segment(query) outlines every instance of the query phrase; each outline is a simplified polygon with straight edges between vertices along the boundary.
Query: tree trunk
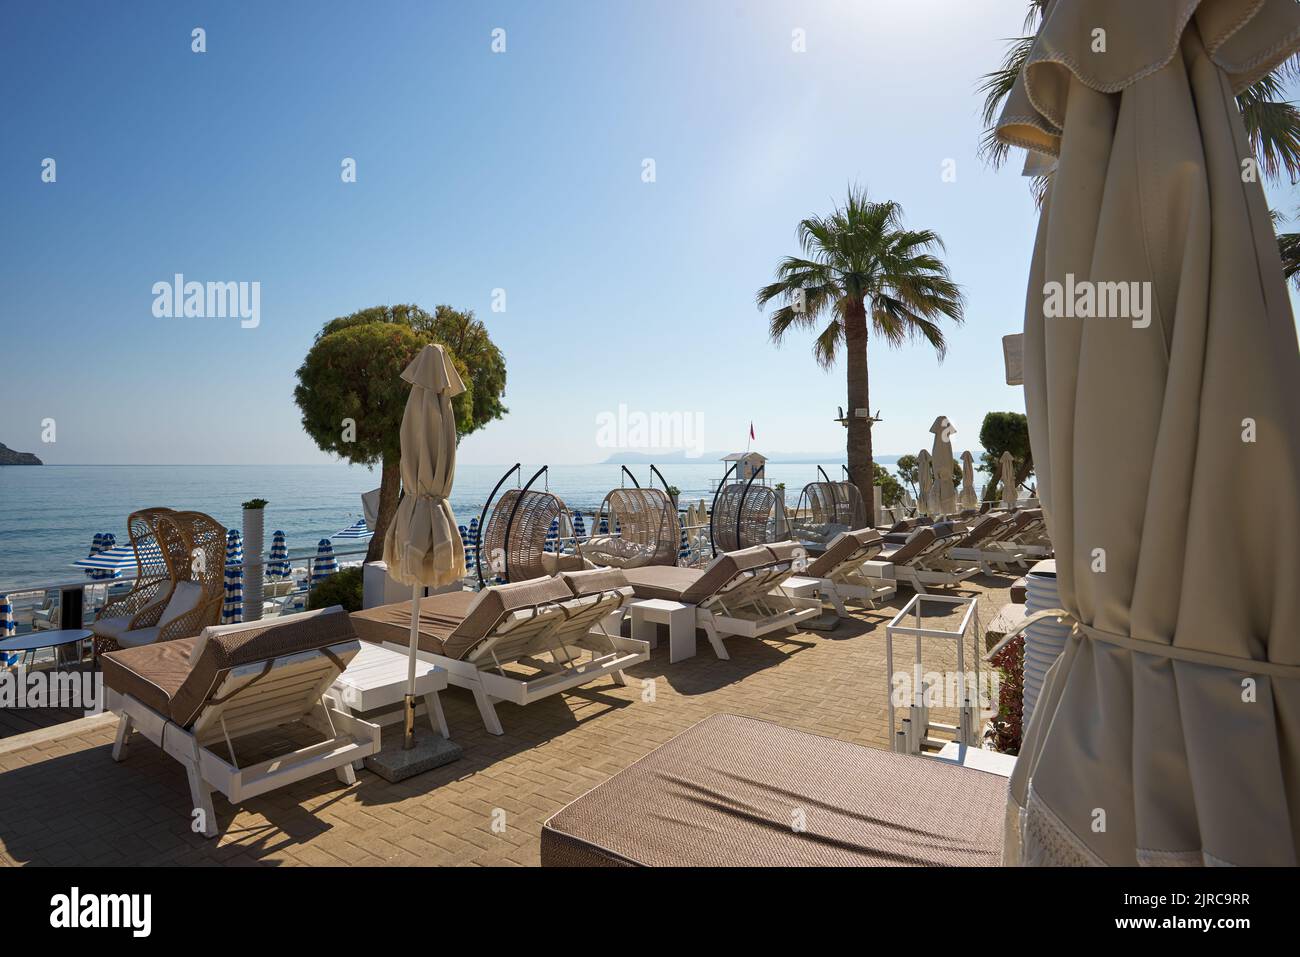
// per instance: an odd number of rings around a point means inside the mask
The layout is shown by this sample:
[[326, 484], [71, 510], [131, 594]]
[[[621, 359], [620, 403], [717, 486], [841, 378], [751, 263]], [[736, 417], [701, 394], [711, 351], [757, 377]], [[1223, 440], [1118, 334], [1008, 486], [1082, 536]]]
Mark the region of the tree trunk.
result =
[[376, 520], [376, 526], [367, 551], [366, 562], [381, 561], [383, 557], [383, 545], [387, 530], [395, 514], [400, 495], [401, 478], [400, 473], [400, 458], [385, 456], [381, 468], [380, 500]]
[[[860, 300], [848, 307], [844, 318], [847, 374], [847, 461], [850, 478], [862, 495], [864, 503], [874, 522], [874, 475], [868, 380], [867, 341], [867, 319], [864, 303]], [[861, 417], [858, 413], [859, 409], [866, 410]]]

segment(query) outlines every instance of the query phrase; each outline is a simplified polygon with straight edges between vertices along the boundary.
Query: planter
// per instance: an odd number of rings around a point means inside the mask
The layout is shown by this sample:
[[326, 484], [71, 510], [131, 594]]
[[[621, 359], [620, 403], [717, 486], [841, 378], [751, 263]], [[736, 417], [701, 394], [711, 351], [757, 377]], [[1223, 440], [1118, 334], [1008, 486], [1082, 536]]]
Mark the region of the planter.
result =
[[243, 621], [261, 620], [263, 612], [263, 589], [265, 562], [264, 547], [264, 508], [244, 508], [242, 514], [244, 557], [244, 573], [243, 584], [244, 606]]

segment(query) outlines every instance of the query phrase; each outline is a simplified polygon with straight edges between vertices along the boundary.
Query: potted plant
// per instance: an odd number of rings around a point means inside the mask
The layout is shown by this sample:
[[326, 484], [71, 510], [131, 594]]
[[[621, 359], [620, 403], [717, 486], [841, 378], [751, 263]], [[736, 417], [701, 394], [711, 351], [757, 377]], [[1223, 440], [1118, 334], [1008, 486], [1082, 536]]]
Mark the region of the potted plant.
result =
[[670, 485], [667, 489], [667, 493], [673, 504], [674, 509], [677, 509], [680, 493], [680, 489], [674, 485]]
[[243, 582], [244, 602], [244, 621], [260, 620], [262, 616], [264, 568], [264, 511], [268, 501], [259, 497], [242, 502], [242, 519], [245, 562]]

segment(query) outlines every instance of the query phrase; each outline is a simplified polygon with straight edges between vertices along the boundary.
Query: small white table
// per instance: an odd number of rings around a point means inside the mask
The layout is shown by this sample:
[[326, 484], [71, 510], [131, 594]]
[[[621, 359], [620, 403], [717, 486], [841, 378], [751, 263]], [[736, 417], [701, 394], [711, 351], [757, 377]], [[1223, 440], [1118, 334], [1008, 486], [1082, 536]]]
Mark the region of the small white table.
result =
[[[342, 711], [363, 716], [377, 709], [389, 708], [403, 702], [408, 688], [409, 656], [363, 640], [360, 650], [349, 663], [347, 669], [337, 677], [327, 694]], [[433, 730], [440, 731], [444, 738], [451, 738], [438, 694], [448, 686], [446, 670], [428, 662], [416, 660], [416, 694], [422, 697]], [[391, 724], [402, 720], [404, 714], [399, 710], [366, 719], [381, 724]]]
[[658, 599], [642, 599], [631, 604], [631, 630], [633, 639], [647, 641], [651, 649], [657, 647], [657, 624], [667, 624], [669, 628], [670, 664], [695, 656], [696, 651], [695, 622], [695, 610], [693, 606], [674, 601]]

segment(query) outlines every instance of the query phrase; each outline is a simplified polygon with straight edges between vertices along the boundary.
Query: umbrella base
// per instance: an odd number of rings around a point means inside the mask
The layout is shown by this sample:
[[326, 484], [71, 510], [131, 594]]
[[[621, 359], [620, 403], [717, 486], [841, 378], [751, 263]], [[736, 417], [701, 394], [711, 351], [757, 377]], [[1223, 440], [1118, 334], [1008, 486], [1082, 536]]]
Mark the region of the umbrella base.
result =
[[381, 751], [364, 759], [365, 767], [391, 783], [397, 782], [441, 766], [463, 757], [463, 750], [459, 744], [427, 731], [416, 735], [414, 745], [411, 749], [404, 749], [401, 734], [393, 735], [390, 743], [384, 746]]

